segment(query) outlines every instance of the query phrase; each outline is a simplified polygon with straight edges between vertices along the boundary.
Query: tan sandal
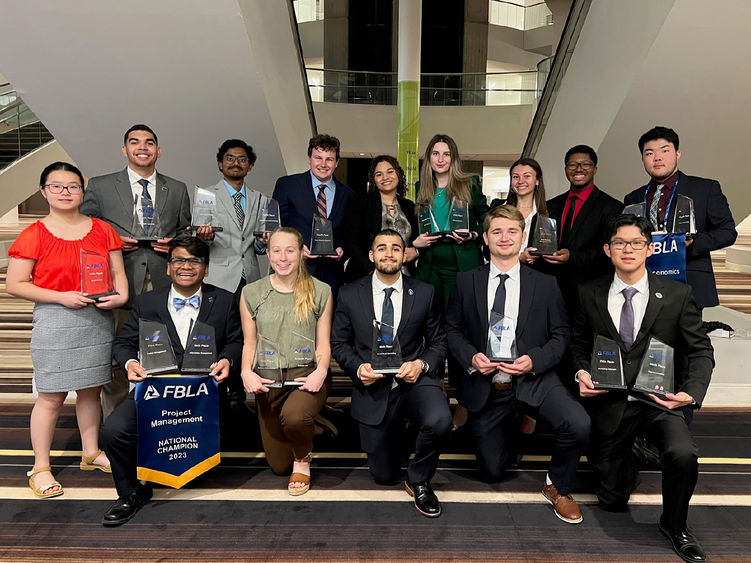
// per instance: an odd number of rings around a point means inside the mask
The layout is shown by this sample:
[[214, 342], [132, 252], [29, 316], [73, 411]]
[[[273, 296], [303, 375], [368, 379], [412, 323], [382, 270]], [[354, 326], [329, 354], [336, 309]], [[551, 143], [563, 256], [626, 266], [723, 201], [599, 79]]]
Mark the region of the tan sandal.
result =
[[[50, 498], [62, 495], [64, 492], [62, 485], [56, 481], [44, 487], [37, 488], [34, 481], [36, 475], [45, 472], [51, 472], [51, 467], [49, 466], [31, 470], [27, 472], [27, 477], [29, 477], [29, 486], [37, 498]], [[57, 490], [49, 491], [55, 487], [59, 487]]]
[[[288, 485], [288, 493], [292, 496], [299, 496], [305, 494], [310, 488], [310, 484], [311, 476], [297, 472], [293, 472], [290, 477]], [[294, 459], [298, 462], [305, 462], [309, 463], [313, 460], [311, 454], [308, 455], [300, 459]], [[303, 483], [303, 486], [299, 487], [292, 487], [292, 483]]]
[[102, 471], [106, 473], [111, 473], [111, 466], [108, 462], [107, 466], [99, 465], [93, 463], [99, 455], [103, 453], [100, 449], [92, 456], [82, 455], [82, 459], [79, 465], [80, 469], [84, 471], [91, 471], [98, 470]]

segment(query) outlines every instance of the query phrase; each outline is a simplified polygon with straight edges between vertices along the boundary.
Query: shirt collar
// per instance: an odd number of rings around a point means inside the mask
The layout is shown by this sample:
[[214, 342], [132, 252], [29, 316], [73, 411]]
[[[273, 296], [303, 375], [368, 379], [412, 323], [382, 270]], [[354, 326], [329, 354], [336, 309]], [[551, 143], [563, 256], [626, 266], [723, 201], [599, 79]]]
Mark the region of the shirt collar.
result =
[[624, 289], [628, 287], [633, 287], [641, 294], [648, 295], [649, 288], [647, 272], [645, 270], [643, 277], [633, 285], [627, 284], [615, 274], [610, 289], [611, 294], [615, 294], [620, 293]]
[[650, 179], [649, 188], [655, 192], [657, 185], [662, 184], [670, 190], [672, 190], [675, 184], [677, 177], [680, 171], [676, 169], [676, 171], [669, 177], [664, 180], [660, 181], [654, 179]]
[[574, 195], [583, 202], [587, 200], [587, 199], [591, 194], [594, 189], [594, 182], [587, 187], [575, 194], [570, 188], [566, 197], [569, 198]]
[[398, 293], [402, 293], [403, 289], [403, 275], [400, 274], [397, 280], [394, 284], [389, 286], [381, 281], [374, 272], [372, 276], [372, 286], [373, 294], [375, 295], [383, 292], [386, 288], [390, 287], [394, 289]]
[[225, 186], [228, 190], [231, 198], [232, 197], [233, 197], [235, 193], [240, 193], [244, 199], [245, 197], [246, 199], [246, 186], [243, 182], [242, 188], [238, 191], [232, 186], [223, 178], [222, 180]]
[[176, 290], [173, 284], [170, 288], [168, 299], [168, 307], [171, 312], [176, 312], [173, 303], [173, 298], [186, 299], [190, 298], [194, 296], [198, 296], [202, 301], [202, 286], [191, 296], [185, 297], [176, 291]]
[[[144, 178], [134, 171], [129, 167], [127, 167], [127, 171], [129, 179], [131, 186], [135, 185], [138, 181]], [[156, 170], [150, 176], [146, 178], [151, 186], [156, 186]]]
[[520, 272], [520, 264], [518, 261], [511, 269], [506, 272], [502, 272], [490, 261], [490, 267], [489, 278], [493, 278], [503, 273], [507, 274], [511, 279], [515, 280], [519, 280]]
[[316, 188], [322, 184], [326, 185], [327, 189], [332, 190], [330, 191], [335, 191], [336, 184], [333, 175], [327, 182], [323, 182], [316, 178], [311, 169], [310, 173], [311, 181], [314, 188]]

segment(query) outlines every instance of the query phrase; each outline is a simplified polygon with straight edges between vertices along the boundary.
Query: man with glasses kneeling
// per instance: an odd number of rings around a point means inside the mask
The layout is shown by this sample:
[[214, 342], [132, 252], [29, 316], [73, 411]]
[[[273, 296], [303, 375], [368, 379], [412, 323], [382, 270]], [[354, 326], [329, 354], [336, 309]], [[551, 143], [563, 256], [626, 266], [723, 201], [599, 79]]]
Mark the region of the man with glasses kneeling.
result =
[[[233, 295], [227, 291], [202, 282], [208, 273], [209, 259], [209, 246], [200, 239], [188, 236], [178, 236], [169, 243], [167, 272], [172, 282], [170, 286], [145, 293], [136, 297], [128, 318], [113, 346], [113, 357], [122, 367], [131, 383], [136, 383], [149, 377], [138, 360], [139, 342], [139, 320], [155, 321], [166, 325], [177, 365], [181, 366], [191, 328], [198, 320], [214, 328], [217, 360], [211, 367], [210, 375], [220, 382], [228, 376], [231, 366], [240, 360], [243, 342], [239, 316]], [[110, 460], [118, 498], [104, 515], [102, 520], [103, 526], [119, 526], [129, 521], [152, 496], [152, 486], [137, 479], [137, 419], [134, 395], [132, 391], [126, 400], [106, 419], [101, 436], [104, 449]]]

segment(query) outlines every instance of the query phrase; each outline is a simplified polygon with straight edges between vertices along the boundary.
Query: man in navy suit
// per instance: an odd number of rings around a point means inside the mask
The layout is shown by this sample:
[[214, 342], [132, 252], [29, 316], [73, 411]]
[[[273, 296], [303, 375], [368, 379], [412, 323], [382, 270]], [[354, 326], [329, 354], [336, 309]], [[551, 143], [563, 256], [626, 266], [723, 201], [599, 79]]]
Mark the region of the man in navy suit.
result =
[[[643, 217], [622, 214], [612, 222], [605, 251], [615, 265], [615, 275], [607, 275], [580, 287], [581, 306], [575, 322], [572, 352], [580, 394], [592, 420], [592, 438], [588, 455], [597, 480], [597, 496], [601, 507], [611, 511], [625, 511], [631, 494], [637, 483], [637, 470], [632, 450], [634, 436], [645, 436], [659, 451], [661, 464], [663, 509], [658, 526], [679, 556], [689, 562], [704, 562], [706, 557], [699, 543], [687, 528], [688, 506], [698, 478], [698, 451], [685, 419], [686, 410], [700, 407], [706, 393], [714, 364], [712, 346], [702, 326], [701, 316], [687, 285], [646, 272], [645, 261], [653, 252], [651, 224]], [[652, 337], [674, 348], [675, 390], [664, 397], [636, 392], [595, 389], [590, 363], [595, 336], [604, 336], [617, 343], [620, 351], [625, 384], [631, 389], [637, 378], [640, 365]]]
[[[688, 176], [677, 169], [681, 154], [677, 132], [669, 128], [658, 126], [641, 135], [638, 144], [645, 170], [650, 175], [650, 182], [628, 194], [624, 200], [626, 205], [644, 202], [652, 225], [656, 230], [672, 231], [676, 194], [685, 195], [693, 200], [697, 232], [686, 238], [686, 267], [687, 283], [692, 287], [697, 306], [701, 309], [719, 305], [710, 252], [732, 245], [738, 237], [734, 221], [726, 198], [722, 192], [719, 182], [710, 179]], [[652, 206], [658, 191], [657, 203]]]
[[[333, 175], [339, 163], [340, 151], [339, 139], [329, 135], [322, 134], [310, 138], [308, 149], [309, 171], [282, 177], [277, 180], [272, 197], [279, 202], [282, 225], [294, 228], [302, 234], [305, 243], [304, 250], [308, 269], [312, 275], [331, 286], [335, 298], [342, 281], [345, 258], [342, 238], [344, 217], [349, 203], [355, 193], [347, 186], [336, 179]], [[314, 214], [324, 216], [333, 223], [333, 239], [336, 256], [328, 257], [310, 255], [310, 244]]]
[[566, 523], [579, 524], [583, 518], [577, 503], [570, 495], [580, 458], [588, 442], [590, 421], [586, 411], [563, 385], [555, 370], [569, 344], [570, 327], [563, 299], [554, 278], [520, 264], [519, 253], [524, 236], [525, 223], [522, 214], [514, 206], [503, 205], [490, 209], [485, 218], [484, 239], [490, 250], [491, 263], [466, 272], [460, 272], [450, 298], [446, 318], [449, 352], [463, 370], [456, 382], [459, 403], [468, 409], [468, 424], [475, 443], [478, 467], [484, 479], [493, 483], [501, 478], [508, 461], [508, 421], [519, 401], [535, 410], [536, 416], [550, 424], [555, 432], [555, 445], [542, 493], [553, 506], [555, 514]]
[[[405, 244], [398, 232], [388, 229], [382, 231], [374, 237], [369, 256], [375, 267], [375, 272], [345, 286], [341, 290], [333, 323], [331, 341], [333, 357], [353, 381], [351, 409], [352, 415], [360, 424], [361, 445], [367, 454], [371, 473], [378, 484], [393, 484], [399, 480], [401, 464], [399, 426], [406, 417], [418, 427], [414, 459], [408, 464], [406, 485], [407, 493], [413, 496], [416, 509], [425, 516], [436, 517], [441, 514], [441, 506], [429, 483], [438, 465], [440, 446], [450, 429], [451, 415], [442, 388], [442, 375], [446, 352], [446, 340], [432, 286], [401, 274]], [[377, 373], [373, 364], [374, 324], [381, 323], [381, 336], [394, 337], [401, 349], [401, 357], [391, 373]]]
[[[217, 362], [213, 364], [210, 374], [218, 381], [226, 379], [233, 364], [239, 363], [243, 344], [239, 315], [233, 295], [227, 291], [202, 282], [208, 272], [209, 246], [196, 237], [180, 236], [171, 240], [169, 244], [167, 272], [172, 281], [171, 286], [139, 295], [134, 302], [128, 318], [113, 345], [113, 357], [127, 374], [128, 380], [134, 383], [142, 381], [148, 376], [138, 360], [139, 340], [139, 319], [161, 322], [166, 325], [177, 364], [182, 365], [184, 350], [193, 323], [199, 321], [214, 327], [217, 356]], [[134, 396], [132, 392], [105, 421], [101, 436], [103, 447], [109, 458], [118, 495], [118, 499], [104, 515], [102, 522], [104, 526], [118, 526], [130, 520], [151, 496], [151, 485], [138, 482], [136, 469], [137, 457], [137, 422]]]

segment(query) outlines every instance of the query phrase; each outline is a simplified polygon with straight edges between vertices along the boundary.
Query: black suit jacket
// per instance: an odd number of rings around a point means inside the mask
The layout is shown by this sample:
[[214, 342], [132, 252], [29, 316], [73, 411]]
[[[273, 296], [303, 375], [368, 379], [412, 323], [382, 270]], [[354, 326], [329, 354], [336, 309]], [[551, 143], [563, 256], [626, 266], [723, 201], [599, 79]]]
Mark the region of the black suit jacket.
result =
[[[571, 348], [575, 370], [569, 377], [573, 377], [580, 368], [589, 372], [594, 335], [602, 335], [618, 343], [622, 356], [625, 381], [630, 388], [637, 378], [640, 363], [648, 346], [649, 337], [653, 336], [675, 349], [675, 392], [684, 391], [694, 398], [697, 408], [701, 406], [709, 383], [714, 364], [713, 349], [702, 325], [702, 320], [688, 285], [649, 273], [648, 277], [649, 287], [649, 299], [646, 311], [637, 336], [630, 350], [626, 350], [608, 311], [607, 303], [608, 293], [614, 276], [609, 275], [582, 285], [579, 294], [581, 304], [575, 320], [574, 335]], [[584, 398], [583, 402], [599, 432], [605, 435], [611, 434], [617, 429], [627, 404], [627, 392], [610, 391], [596, 397]], [[668, 412], [681, 414], [681, 409]], [[649, 400], [657, 409], [662, 407]]]
[[[364, 276], [373, 271], [374, 267], [369, 258], [369, 252], [372, 241], [376, 234], [382, 230], [382, 205], [379, 191], [375, 190], [369, 193], [358, 195], [351, 200], [346, 213], [343, 230], [344, 234], [344, 250], [349, 259], [345, 272], [344, 278], [345, 282], [352, 282]], [[418, 226], [415, 214], [415, 205], [413, 201], [398, 197], [398, 203], [402, 211], [410, 223], [411, 231], [410, 240], [404, 242], [408, 246], [412, 246], [412, 242], [418, 235]], [[413, 271], [414, 261], [407, 266]]]
[[[533, 362], [534, 372], [514, 377], [514, 387], [517, 399], [531, 406], [538, 406], [552, 387], [561, 385], [555, 369], [563, 356], [569, 343], [571, 331], [563, 300], [554, 278], [521, 265], [519, 309], [516, 330], [516, 342], [519, 355], [529, 355]], [[477, 352], [486, 353], [488, 334], [488, 314], [487, 291], [490, 266], [486, 264], [478, 268], [458, 274], [456, 284], [452, 292], [446, 317], [446, 328], [450, 353], [463, 369], [456, 382], [459, 402], [472, 412], [480, 410], [488, 400], [491, 388], [492, 377], [478, 372], [469, 373], [473, 357]]]
[[[282, 225], [294, 228], [302, 234], [304, 244], [310, 247], [311, 241], [313, 215], [318, 213], [317, 202], [313, 190], [310, 170], [302, 173], [285, 176], [278, 179], [272, 197], [279, 202]], [[347, 208], [355, 193], [348, 187], [334, 178], [336, 187], [334, 199], [328, 219], [332, 221], [334, 246], [341, 247], [346, 250], [343, 238], [343, 226]], [[334, 294], [341, 283], [344, 262], [347, 258], [346, 254], [339, 261], [328, 258], [318, 258], [307, 261], [307, 267], [311, 274], [330, 285]]]
[[[737, 237], [734, 221], [726, 198], [721, 190], [720, 184], [714, 180], [688, 176], [679, 171], [677, 193], [689, 197], [693, 200], [697, 232], [691, 245], [686, 248], [686, 257], [687, 283], [692, 287], [697, 305], [701, 308], [719, 305], [710, 252], [733, 244]], [[645, 187], [641, 187], [628, 194], [624, 200], [626, 205], [645, 202]], [[672, 230], [672, 218], [669, 218], [667, 230]]]
[[[577, 306], [577, 287], [581, 282], [592, 279], [613, 271], [612, 263], [603, 250], [609, 221], [622, 212], [623, 204], [595, 186], [593, 190], [582, 206], [571, 229], [566, 247], [570, 252], [570, 259], [562, 265], [549, 264], [543, 259], [538, 259], [534, 266], [542, 271], [556, 276], [569, 313], [573, 315]], [[570, 192], [566, 191], [547, 202], [549, 217], [556, 220], [559, 234], [562, 227], [562, 213]]]
[[[392, 377], [385, 377], [368, 386], [364, 385], [357, 375], [357, 370], [362, 363], [371, 363], [374, 311], [371, 274], [341, 288], [333, 323], [331, 341], [333, 355], [340, 367], [349, 375], [353, 382], [351, 408], [353, 417], [360, 422], [370, 425], [377, 425], [383, 420], [386, 410]], [[446, 355], [446, 338], [435, 299], [433, 286], [403, 275], [403, 298], [401, 319], [396, 333], [405, 362], [419, 358], [430, 365], [429, 371], [419, 376], [414, 386], [430, 385], [442, 387], [441, 376]], [[400, 381], [399, 385], [411, 385]]]
[[[142, 294], [136, 297], [128, 318], [113, 344], [113, 357], [124, 370], [126, 361], [138, 358], [139, 340], [139, 319], [160, 322], [166, 326], [178, 366], [182, 365], [184, 349], [171, 318], [167, 305], [170, 286]], [[243, 341], [239, 313], [232, 293], [212, 285], [204, 283], [202, 289], [202, 298], [197, 320], [214, 327], [217, 350], [217, 359], [227, 358], [233, 367], [239, 365], [242, 351]]]

